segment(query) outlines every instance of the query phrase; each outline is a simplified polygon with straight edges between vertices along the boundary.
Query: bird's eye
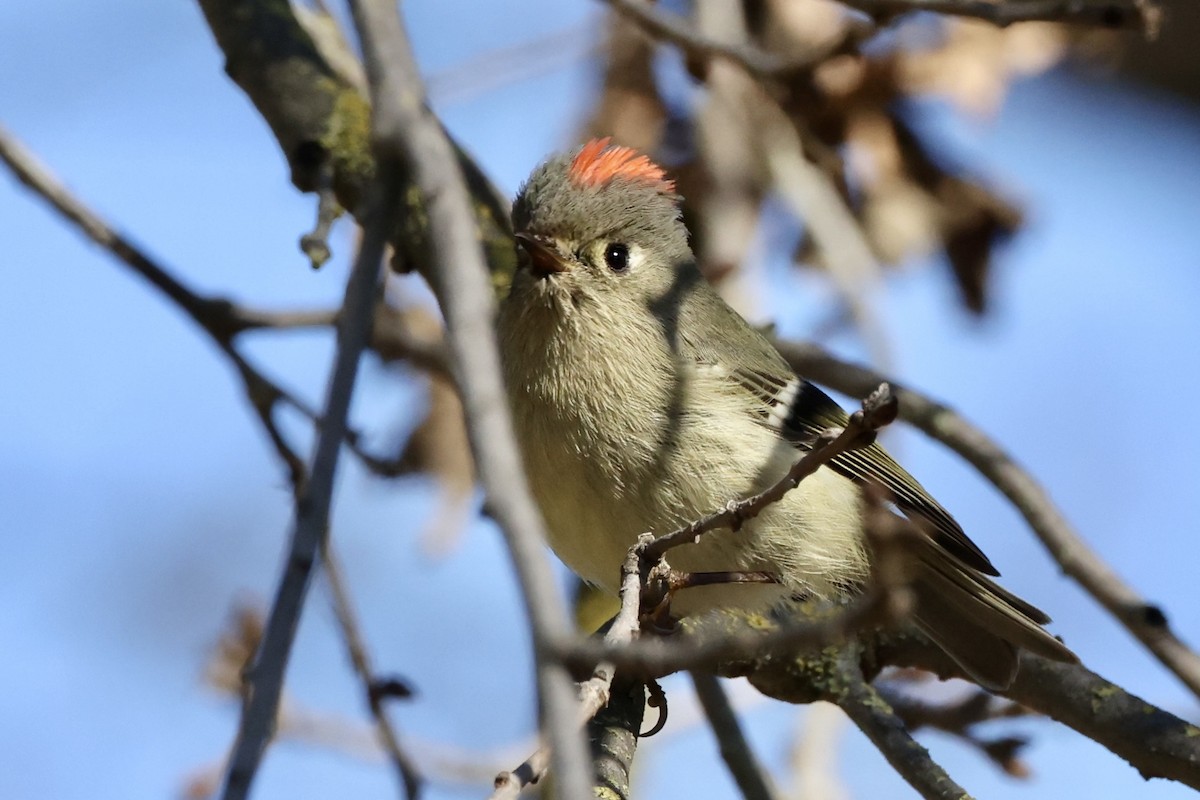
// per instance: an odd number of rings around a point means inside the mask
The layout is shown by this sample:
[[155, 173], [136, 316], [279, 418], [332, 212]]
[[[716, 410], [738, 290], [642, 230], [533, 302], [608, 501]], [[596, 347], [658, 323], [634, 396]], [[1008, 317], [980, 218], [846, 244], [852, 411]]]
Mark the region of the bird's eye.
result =
[[629, 266], [629, 249], [627, 245], [619, 243], [613, 243], [606, 246], [604, 254], [605, 262], [608, 268], [614, 272], [620, 273], [626, 271]]

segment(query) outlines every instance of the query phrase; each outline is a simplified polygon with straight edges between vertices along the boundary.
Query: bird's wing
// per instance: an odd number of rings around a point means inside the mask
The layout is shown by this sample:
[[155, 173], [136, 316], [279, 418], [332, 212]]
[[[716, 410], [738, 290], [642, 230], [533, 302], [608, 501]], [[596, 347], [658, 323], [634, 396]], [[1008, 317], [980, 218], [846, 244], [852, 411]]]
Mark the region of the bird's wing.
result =
[[[966, 535], [950, 514], [905, 470], [876, 442], [866, 447], [837, 454], [830, 462], [830, 467], [859, 483], [876, 482], [890, 490], [897, 506], [907, 515], [915, 515], [932, 524], [936, 541], [967, 564], [989, 575], [999, 574], [985, 555]], [[831, 427], [843, 427], [848, 421], [848, 415], [835, 401], [814, 385], [791, 374], [783, 375], [733, 369], [729, 377], [758, 400], [762, 422], [788, 441], [805, 450], [811, 449], [822, 432]]]
[[[848, 421], [848, 415], [834, 400], [814, 385], [796, 376], [772, 345], [713, 293], [710, 297], [694, 296], [692, 300], [708, 307], [701, 317], [711, 319], [711, 314], [723, 312], [736, 320], [733, 326], [721, 326], [721, 334], [683, 341], [683, 355], [695, 362], [698, 367], [726, 377], [732, 386], [749, 394], [755, 402], [747, 404], [761, 423], [801, 450], [810, 450], [823, 430], [832, 427], [843, 427]], [[967, 565], [988, 575], [999, 574], [988, 558], [969, 538], [949, 513], [876, 442], [864, 448], [839, 453], [828, 463], [831, 468], [858, 483], [878, 482], [890, 491], [898, 508], [906, 515], [928, 522], [935, 541]], [[690, 325], [687, 330], [704, 330]]]

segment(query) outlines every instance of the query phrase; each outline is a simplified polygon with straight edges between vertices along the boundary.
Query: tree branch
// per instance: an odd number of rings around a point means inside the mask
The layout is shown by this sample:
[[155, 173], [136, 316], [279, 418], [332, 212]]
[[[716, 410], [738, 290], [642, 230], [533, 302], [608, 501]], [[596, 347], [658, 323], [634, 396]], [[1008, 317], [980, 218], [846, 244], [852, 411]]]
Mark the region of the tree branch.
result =
[[796, 487], [805, 479], [841, 453], [866, 446], [873, 442], [877, 431], [894, 420], [897, 414], [896, 401], [886, 383], [882, 382], [865, 394], [861, 410], [854, 412], [843, 429], [826, 431], [823, 440], [819, 442], [793, 465], [786, 474], [773, 485], [759, 494], [731, 503], [679, 529], [649, 542], [642, 549], [643, 558], [653, 562], [673, 548], [694, 542], [705, 533], [724, 527], [729, 527], [735, 530]]
[[[1110, 682], [1081, 665], [1055, 662], [1023, 651], [1020, 666], [1013, 685], [1000, 694], [1068, 726], [1126, 760], [1145, 778], [1157, 777], [1176, 781], [1200, 791], [1200, 727], [1185, 721]], [[927, 669], [942, 677], [965, 677], [959, 667], [923, 637], [907, 632], [881, 632], [865, 651], [864, 664], [872, 672], [886, 664]], [[763, 674], [766, 687], [784, 688], [786, 671], [772, 666]]]
[[595, 773], [594, 796], [606, 800], [631, 800], [630, 774], [642, 723], [645, 705], [645, 691], [642, 683], [618, 680], [612, 687], [612, 701], [598, 712], [588, 725], [588, 731]]
[[385, 173], [367, 196], [368, 219], [359, 253], [350, 275], [339, 320], [337, 350], [307, 481], [303, 481], [297, 494], [296, 513], [287, 563], [271, 608], [261, 646], [247, 674], [248, 688], [222, 794], [223, 800], [241, 800], [246, 797], [274, 727], [291, 648], [320, 548], [327, 538], [334, 479], [341, 445], [347, 434], [347, 418], [361, 354], [366, 347], [389, 226], [399, 206], [398, 183]]
[[[197, 0], [226, 60], [226, 72], [249, 97], [270, 128], [290, 166], [292, 183], [303, 192], [318, 192], [330, 186], [339, 204], [363, 224], [364, 218], [363, 196], [376, 170], [376, 157], [370, 142], [370, 104], [359, 88], [326, 60], [287, 0]], [[483, 244], [497, 288], [506, 285], [516, 263], [506, 201], [474, 162], [455, 143], [453, 156], [466, 181], [470, 193], [471, 227]], [[398, 166], [404, 214], [395, 219], [388, 235], [398, 264], [424, 271], [432, 262], [424, 196], [414, 188], [413, 173], [405, 163]]]
[[556, 744], [551, 754], [560, 796], [570, 799], [590, 796], [588, 760], [577, 722], [578, 706], [568, 671], [550, 655], [550, 643], [569, 638], [571, 627], [545, 554], [543, 523], [528, 489], [508, 409], [493, 326], [495, 308], [487, 267], [477, 241], [475, 219], [457, 158], [441, 127], [426, 105], [424, 91], [396, 5], [392, 0], [352, 0], [351, 8], [362, 47], [373, 103], [372, 134], [378, 160], [405, 166], [423, 197], [427, 216], [430, 277], [446, 318], [449, 343], [455, 359], [477, 470], [487, 496], [487, 507], [505, 535], [530, 620], [545, 737]]
[[[140, 276], [186, 313], [231, 361], [241, 379], [247, 397], [274, 448], [287, 468], [293, 491], [299, 491], [307, 470], [274, 418], [280, 403], [290, 406], [315, 425], [320, 415], [307, 401], [266, 376], [245, 357], [237, 346], [237, 338], [244, 332], [268, 329], [274, 330], [334, 327], [338, 322], [340, 311], [328, 309], [273, 311], [245, 307], [225, 298], [200, 294], [180, 280], [158, 260], [130, 240], [67, 189], [38, 159], [7, 131], [0, 126], [0, 157], [17, 178], [87, 237]], [[419, 342], [390, 326], [378, 327], [378, 352], [393, 357], [409, 357], [414, 363], [432, 370], [446, 370], [445, 357], [437, 343]], [[356, 431], [346, 430], [346, 445], [367, 466], [376, 470], [383, 461], [365, 450]], [[386, 318], [382, 310], [376, 316]]]
[[[307, 468], [275, 423], [274, 412], [280, 402], [290, 405], [311, 421], [317, 423], [319, 413], [300, 398], [270, 380], [249, 363], [234, 344], [237, 336], [244, 331], [270, 329], [325, 328], [336, 324], [340, 313], [332, 310], [268, 311], [244, 307], [223, 299], [201, 296], [173, 276], [165, 267], [121, 235], [71, 193], [7, 132], [0, 128], [0, 156], [28, 188], [47, 200], [60, 214], [171, 299], [205, 332], [233, 363], [243, 381], [247, 395], [270, 440], [288, 468], [295, 492], [307, 484]], [[357, 630], [349, 599], [326, 540], [322, 544], [334, 605], [352, 660], [367, 686], [372, 680], [365, 649]], [[400, 774], [409, 798], [417, 796], [420, 780], [411, 761], [399, 746], [398, 737], [377, 702], [370, 703], [382, 744]], [[370, 464], [375, 458], [360, 448], [354, 431], [345, 430], [347, 444], [359, 458]]]
[[999, 701], [988, 691], [979, 688], [963, 698], [941, 703], [927, 701], [912, 695], [889, 681], [876, 684], [875, 689], [901, 719], [910, 732], [929, 727], [945, 732], [974, 747], [1006, 773], [1014, 777], [1028, 777], [1028, 769], [1019, 757], [1021, 749], [1029, 743], [1025, 737], [1005, 736], [998, 738], [985, 738], [975, 733], [974, 728], [979, 723], [1002, 718], [1028, 717], [1032, 712], [1017, 703]]
[[[910, 611], [912, 600], [908, 584], [909, 549], [912, 537], [919, 535], [909, 523], [881, 507], [868, 506], [863, 530], [871, 553], [871, 574], [863, 592], [847, 604], [825, 603], [817, 601], [790, 603], [772, 609], [767, 616], [733, 611], [704, 615], [702, 624], [688, 617], [681, 621], [683, 633], [669, 637], [645, 637], [626, 643], [585, 641], [563, 648], [561, 656], [568, 663], [581, 666], [607, 661], [624, 673], [642, 678], [656, 678], [681, 670], [697, 670], [729, 675], [733, 664], [754, 664], [800, 651], [809, 651], [839, 644], [861, 632], [901, 620]], [[691, 628], [699, 624], [700, 636], [688, 635]]]
[[863, 677], [856, 648], [847, 647], [833, 660], [838, 679], [836, 690], [831, 697], [823, 698], [836, 703], [881, 752], [894, 769], [926, 800], [969, 800], [970, 795], [952, 780], [942, 767], [935, 762], [926, 749], [911, 736], [900, 717]]
[[385, 704], [388, 695], [380, 690], [381, 685], [372, 664], [339, 559], [335, 557], [330, 542], [325, 540], [321, 552], [323, 571], [337, 623], [347, 650], [348, 657], [362, 686], [364, 699], [374, 721], [377, 737], [394, 770], [408, 800], [417, 800], [423, 788], [424, 780], [415, 762], [401, 746], [398, 735], [388, 716]]
[[[900, 417], [959, 454], [1002, 493], [1018, 510], [1066, 575], [1073, 578], [1124, 625], [1162, 663], [1173, 672], [1196, 696], [1200, 698], [1200, 657], [1171, 631], [1166, 615], [1159, 606], [1149, 603], [1134, 590], [1085, 543], [1036, 480], [993, 440], [950, 408], [913, 391], [893, 383], [900, 401]], [[842, 361], [814, 345], [776, 340], [775, 344], [798, 374], [842, 392], [857, 395], [886, 379], [872, 370]]]
[[[891, 515], [877, 516], [875, 505], [867, 504], [866, 534], [872, 551], [872, 578], [868, 591], [853, 604], [832, 614], [828, 608], [821, 609], [827, 618], [781, 628], [776, 636], [762, 637], [748, 631], [692, 649], [686, 640], [635, 639], [640, 629], [643, 593], [652, 571], [668, 550], [695, 541], [700, 535], [724, 526], [737, 527], [777, 500], [837, 454], [872, 442], [877, 430], [895, 418], [896, 406], [887, 385], [881, 385], [864, 400], [861, 410], [852, 415], [844, 429], [830, 431], [774, 485], [758, 495], [736, 502], [658, 539], [644, 533], [628, 551], [622, 565], [619, 614], [610, 622], [602, 642], [583, 642], [565, 646], [555, 654], [571, 665], [594, 665], [592, 678], [579, 686], [583, 721], [590, 720], [608, 702], [608, 694], [617, 666], [638, 677], [656, 677], [685, 668], [710, 666], [725, 658], [736, 658], [770, 649], [790, 650], [803, 645], [818, 646], [840, 641], [861, 628], [899, 618], [910, 606], [904, 569], [894, 568], [906, 558], [901, 550], [908, 545], [903, 533], [913, 533], [906, 523]], [[516, 769], [498, 774], [491, 800], [509, 800], [545, 773], [550, 747], [545, 743]]]
[[[1063, 664], [1022, 652], [1020, 669], [1012, 686], [999, 694], [1061, 722], [1125, 759], [1144, 776], [1175, 780], [1194, 789], [1200, 789], [1200, 729], [1107, 681], [1078, 664]], [[726, 677], [746, 676], [755, 687], [768, 696], [791, 703], [808, 703], [830, 697], [830, 669], [823, 653], [804, 652], [725, 662], [716, 671]], [[890, 628], [862, 637], [861, 662], [864, 675], [874, 676], [885, 666], [912, 667], [927, 670], [941, 677], [970, 679], [957, 664], [927, 639], [914, 631]], [[703, 641], [721, 639], [740, 626], [768, 632], [786, 623], [778, 619], [732, 612], [701, 620], [684, 620], [685, 635]]]
[[[638, 548], [632, 547], [628, 552], [623, 563], [620, 596], [621, 604], [618, 613], [607, 625], [603, 640], [606, 648], [617, 649], [628, 647], [640, 630], [641, 560]], [[513, 800], [525, 786], [535, 783], [544, 775], [549, 762], [550, 744], [543, 742], [536, 751], [517, 768], [497, 775], [494, 782], [495, 790], [489, 800]], [[616, 667], [608, 661], [597, 660], [590, 679], [577, 687], [580, 700], [580, 725], [590, 724], [598, 713], [609, 704], [612, 685], [616, 676]], [[636, 719], [640, 723], [642, 713], [640, 703]], [[593, 758], [596, 744], [593, 733]], [[629, 746], [631, 760], [633, 744]]]

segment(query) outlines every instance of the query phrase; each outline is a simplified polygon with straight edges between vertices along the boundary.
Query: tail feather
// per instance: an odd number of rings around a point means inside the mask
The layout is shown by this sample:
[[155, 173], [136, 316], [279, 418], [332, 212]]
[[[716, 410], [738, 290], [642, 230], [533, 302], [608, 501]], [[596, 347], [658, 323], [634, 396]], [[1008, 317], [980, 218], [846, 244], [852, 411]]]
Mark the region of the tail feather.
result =
[[942, 596], [929, 590], [927, 585], [918, 582], [914, 587], [917, 598], [917, 626], [924, 633], [982, 687], [994, 691], [1001, 691], [1011, 685], [1018, 671], [1018, 650], [1008, 642], [974, 623], [962, 614]]
[[984, 575], [959, 561], [930, 539], [923, 543], [919, 552], [919, 568], [914, 584], [917, 602], [916, 619], [918, 626], [986, 689], [1003, 689], [1010, 685], [1016, 674], [1019, 647], [1055, 661], [1074, 663], [1079, 660], [1073, 652], [1040, 626], [1050, 621], [1046, 614], [1001, 587]]

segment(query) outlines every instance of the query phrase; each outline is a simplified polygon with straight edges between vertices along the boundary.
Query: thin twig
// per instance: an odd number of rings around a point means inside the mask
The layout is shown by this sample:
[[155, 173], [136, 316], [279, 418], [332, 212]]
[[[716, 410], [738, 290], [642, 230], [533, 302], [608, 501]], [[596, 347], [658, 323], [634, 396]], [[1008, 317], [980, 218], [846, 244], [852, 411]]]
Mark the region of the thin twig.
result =
[[[34, 157], [0, 128], [0, 155], [28, 187], [50, 202], [67, 219], [166, 294], [206, 332], [233, 363], [245, 385], [246, 394], [275, 449], [288, 468], [293, 488], [298, 491], [307, 484], [307, 470], [303, 460], [283, 435], [274, 417], [279, 402], [289, 405], [315, 424], [320, 414], [300, 397], [265, 377], [236, 348], [233, 341], [240, 332], [259, 329], [325, 328], [337, 324], [337, 310], [269, 311], [243, 307], [217, 298], [203, 297], [172, 276], [166, 268], [121, 235], [62, 186]], [[373, 680], [345, 588], [326, 541], [322, 541], [323, 557], [328, 560], [327, 571], [335, 608], [355, 667], [368, 684]], [[416, 797], [419, 781], [410, 761], [399, 748], [397, 736], [376, 702], [371, 707], [383, 746], [400, 771], [409, 798]], [[360, 447], [357, 435], [347, 430], [348, 447], [364, 462], [371, 463], [374, 458]]]
[[317, 218], [312, 231], [303, 235], [300, 240], [300, 248], [307, 255], [314, 270], [319, 269], [330, 259], [331, 255], [328, 238], [333, 225], [343, 211], [332, 188], [332, 170], [327, 164], [319, 174]]
[[896, 771], [926, 800], [970, 800], [970, 795], [953, 781], [941, 766], [931, 758], [927, 750], [912, 738], [902, 721], [886, 702], [864, 678], [858, 660], [858, 648], [847, 647], [835, 662], [839, 673], [841, 692], [836, 696], [828, 698], [838, 704], [880, 751]]
[[[641, 592], [641, 557], [635, 546], [629, 550], [622, 565], [619, 612], [609, 624], [603, 640], [605, 647], [612, 649], [627, 647], [635, 638], [640, 628], [639, 616]], [[495, 779], [495, 790], [489, 800], [510, 800], [516, 797], [525, 786], [537, 782], [544, 774], [549, 763], [550, 747], [544, 740], [535, 752], [515, 769], [498, 774]], [[616, 669], [611, 662], [601, 660], [595, 665], [591, 678], [577, 686], [580, 703], [580, 725], [587, 723], [607, 704]]]
[[1162, 10], [1157, 4], [1148, 0], [838, 0], [844, 4], [876, 17], [884, 17], [916, 11], [924, 11], [946, 15], [972, 17], [1002, 27], [1020, 22], [1039, 21], [1060, 22], [1106, 28], [1128, 28], [1141, 30], [1148, 40], [1156, 38], [1162, 21]]
[[424, 780], [415, 762], [401, 746], [398, 735], [388, 716], [385, 706], [385, 696], [378, 690], [379, 684], [348, 589], [340, 562], [327, 539], [322, 544], [321, 555], [324, 575], [329, 591], [331, 602], [349, 658], [359, 679], [368, 708], [373, 718], [378, 739], [394, 769], [408, 800], [415, 800], [420, 796]]
[[334, 478], [340, 450], [347, 431], [347, 416], [361, 355], [369, 338], [372, 311], [390, 224], [399, 205], [398, 188], [392, 175], [382, 169], [372, 189], [361, 248], [347, 284], [338, 330], [338, 346], [308, 476], [297, 495], [296, 513], [288, 559], [269, 616], [261, 646], [247, 675], [248, 689], [222, 794], [224, 800], [240, 800], [246, 797], [272, 732], [292, 644], [321, 544], [327, 536]]
[[488, 509], [504, 533], [522, 591], [532, 635], [544, 735], [555, 745], [551, 754], [559, 796], [570, 800], [591, 796], [589, 757], [577, 723], [578, 705], [569, 671], [551, 655], [551, 644], [571, 636], [570, 623], [544, 551], [544, 527], [524, 475], [504, 391], [493, 324], [495, 308], [488, 270], [478, 242], [475, 221], [459, 164], [442, 127], [427, 107], [424, 90], [396, 4], [391, 0], [356, 0], [350, 4], [364, 55], [373, 106], [372, 131], [378, 161], [390, 160], [406, 169], [424, 197], [428, 219], [432, 279], [447, 322], [449, 343], [459, 370], [458, 376], [478, 472], [486, 494]]
[[[561, 656], [571, 664], [584, 665], [607, 661], [626, 674], [654, 678], [685, 669], [715, 671], [723, 664], [752, 662], [777, 654], [790, 654], [843, 642], [857, 632], [897, 622], [910, 612], [913, 600], [909, 588], [909, 555], [913, 538], [921, 535], [910, 522], [888, 512], [873, 492], [867, 492], [864, 513], [864, 536], [871, 553], [871, 573], [862, 594], [845, 604], [806, 604], [800, 607], [786, 606], [776, 609], [774, 626], [741, 625], [735, 611], [726, 619], [717, 614], [710, 615], [701, 626], [713, 625], [722, 633], [697, 637], [682, 634], [669, 638], [647, 637], [619, 645], [588, 640], [564, 648]], [[632, 551], [644, 550], [646, 545], [639, 543]]]
[[[315, 425], [319, 419], [319, 412], [296, 394], [268, 377], [241, 353], [236, 341], [243, 332], [267, 329], [288, 330], [331, 327], [337, 324], [340, 312], [330, 309], [277, 311], [249, 308], [220, 297], [202, 295], [180, 280], [158, 260], [123, 235], [68, 190], [50, 171], [11, 134], [0, 126], [0, 157], [20, 180], [84, 234], [148, 282], [188, 315], [232, 362], [242, 380], [245, 392], [275, 449], [287, 467], [292, 488], [299, 489], [305, 466], [283, 433], [275, 417], [280, 402], [290, 406]], [[433, 370], [445, 370], [444, 356], [436, 345], [406, 339], [393, 333], [378, 342], [392, 357], [408, 356], [417, 364]], [[378, 471], [383, 461], [363, 448], [357, 432], [347, 431], [347, 446], [365, 465]]]
[[711, 729], [718, 742], [719, 751], [745, 800], [774, 800], [777, 796], [770, 779], [748, 744], [738, 719], [718, 678], [711, 674], [693, 671], [691, 677], [699, 700], [708, 718]]
[[997, 700], [991, 693], [984, 690], [976, 690], [963, 698], [941, 703], [933, 702], [916, 697], [890, 682], [875, 681], [876, 690], [902, 720], [909, 731], [914, 732], [924, 727], [933, 728], [953, 736], [976, 749], [1006, 773], [1014, 777], [1028, 777], [1028, 768], [1020, 758], [1021, 750], [1030, 743], [1027, 738], [1016, 736], [984, 737], [976, 733], [975, 726], [990, 720], [1029, 716], [1032, 712], [1017, 703]]
[[651, 561], [656, 560], [675, 547], [694, 542], [703, 534], [724, 527], [738, 528], [798, 486], [800, 482], [841, 453], [869, 445], [878, 430], [895, 419], [898, 411], [895, 399], [886, 383], [881, 382], [869, 392], [862, 402], [862, 409], [853, 413], [845, 427], [839, 431], [827, 431], [822, 440], [794, 464], [786, 474], [772, 486], [758, 494], [742, 500], [733, 502], [670, 533], [653, 540], [643, 547], [643, 557]]
[[[1174, 634], [1162, 609], [1144, 599], [1087, 545], [1038, 482], [992, 439], [946, 405], [893, 383], [899, 399], [902, 418], [963, 457], [1016, 507], [1065, 574], [1077, 581], [1195, 694], [1200, 698], [1200, 656]], [[875, 371], [839, 360], [818, 346], [777, 340], [776, 345], [798, 374], [837, 390], [852, 394], [865, 391], [886, 379]]]
[[155, 259], [123, 235], [68, 190], [63, 183], [6, 129], [0, 126], [0, 157], [21, 183], [43, 199], [91, 240], [114, 256], [164, 294], [201, 326], [221, 346], [225, 346], [238, 334], [252, 329], [326, 327], [335, 323], [337, 312], [325, 309], [281, 312], [246, 309], [224, 298], [201, 295], [178, 279]]

